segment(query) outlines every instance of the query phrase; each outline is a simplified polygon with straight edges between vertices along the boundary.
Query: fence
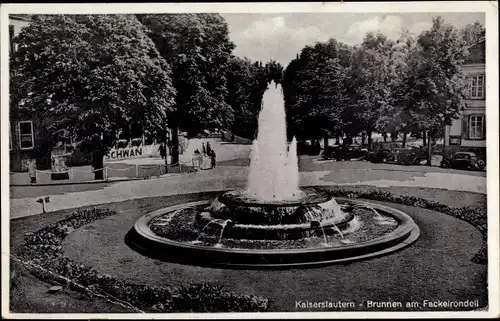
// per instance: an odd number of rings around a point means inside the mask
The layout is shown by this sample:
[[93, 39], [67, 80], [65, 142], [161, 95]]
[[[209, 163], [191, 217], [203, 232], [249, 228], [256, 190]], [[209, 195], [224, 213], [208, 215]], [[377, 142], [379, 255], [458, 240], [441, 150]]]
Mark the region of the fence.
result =
[[[82, 168], [69, 168], [65, 171], [54, 172], [50, 170], [36, 170], [35, 173], [37, 183], [49, 183], [57, 180], [51, 178], [53, 174], [63, 175], [68, 174], [67, 178], [63, 180], [59, 179], [56, 181], [67, 182], [82, 182], [95, 181], [95, 172], [103, 171], [103, 181], [112, 180], [117, 178], [128, 179], [132, 179], [156, 177], [170, 173], [188, 173], [194, 171], [191, 160], [187, 162], [181, 162], [167, 166], [164, 164], [108, 164], [101, 169], [94, 170], [92, 167]], [[29, 183], [28, 173], [10, 173], [17, 176], [15, 180], [11, 178], [11, 185], [23, 185]]]

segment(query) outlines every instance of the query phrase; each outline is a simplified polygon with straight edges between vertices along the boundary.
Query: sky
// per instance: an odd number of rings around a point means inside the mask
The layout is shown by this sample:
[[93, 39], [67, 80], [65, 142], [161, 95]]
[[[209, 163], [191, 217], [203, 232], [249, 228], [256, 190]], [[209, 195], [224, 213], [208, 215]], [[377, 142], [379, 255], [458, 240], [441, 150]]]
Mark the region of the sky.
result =
[[273, 59], [285, 66], [299, 53], [304, 46], [313, 44], [318, 41], [327, 41], [330, 37], [351, 45], [359, 44], [367, 32], [381, 32], [391, 39], [395, 40], [401, 36], [403, 29], [408, 30], [411, 35], [416, 36], [431, 27], [433, 17], [440, 15], [445, 21], [459, 28], [477, 21], [484, 25], [485, 21], [484, 13], [468, 13], [389, 13], [385, 14], [377, 13], [275, 13], [258, 14], [250, 13], [241, 14], [231, 13], [221, 13], [228, 23], [231, 40], [236, 44], [235, 55], [265, 62]]

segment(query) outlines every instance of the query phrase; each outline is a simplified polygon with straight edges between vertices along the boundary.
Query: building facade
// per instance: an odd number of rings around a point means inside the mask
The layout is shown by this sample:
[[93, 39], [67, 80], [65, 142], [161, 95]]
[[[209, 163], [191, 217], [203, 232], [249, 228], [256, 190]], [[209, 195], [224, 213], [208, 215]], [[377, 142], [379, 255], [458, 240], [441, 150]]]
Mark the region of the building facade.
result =
[[[35, 158], [36, 134], [36, 123], [31, 116], [24, 116], [19, 113], [17, 109], [10, 106], [9, 111], [9, 140], [10, 170], [13, 171], [26, 171], [28, 168], [28, 161]], [[21, 16], [9, 15], [9, 51], [11, 55], [17, 50], [17, 46], [13, 40], [21, 31], [25, 27], [29, 25], [29, 21], [27, 17]]]
[[484, 158], [486, 153], [486, 86], [485, 57], [485, 39], [468, 48], [469, 55], [463, 67], [464, 72], [467, 74], [469, 87], [469, 96], [465, 108], [461, 111], [460, 118], [453, 121], [451, 125], [445, 128], [444, 150], [445, 156], [451, 156], [454, 152], [461, 151], [466, 151], [475, 152], [479, 156]]

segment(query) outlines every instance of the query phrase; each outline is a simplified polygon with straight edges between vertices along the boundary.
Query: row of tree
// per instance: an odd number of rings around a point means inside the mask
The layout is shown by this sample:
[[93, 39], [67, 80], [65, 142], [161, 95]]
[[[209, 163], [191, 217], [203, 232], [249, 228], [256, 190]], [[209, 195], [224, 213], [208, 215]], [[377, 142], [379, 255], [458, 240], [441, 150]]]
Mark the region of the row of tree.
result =
[[[360, 45], [352, 47], [331, 39], [326, 42], [319, 42], [312, 46], [306, 46], [288, 66], [284, 72], [282, 81], [291, 134], [303, 139], [318, 139], [324, 136], [326, 145], [329, 137], [350, 137], [361, 134], [364, 142], [366, 136], [371, 147], [372, 132], [382, 133], [386, 138], [389, 134], [394, 141], [399, 133], [403, 133], [403, 145], [408, 134], [425, 135], [427, 139], [429, 148], [435, 138], [442, 136], [445, 125], [449, 125], [453, 119], [457, 118], [461, 109], [465, 106], [468, 90], [467, 79], [461, 68], [468, 54], [467, 47], [484, 38], [484, 28], [478, 23], [466, 26], [462, 31], [438, 18], [433, 19], [432, 29], [423, 32], [415, 39], [404, 32], [399, 40], [393, 41], [381, 34], [368, 33]], [[429, 150], [429, 162], [432, 154]]]
[[[361, 45], [353, 47], [331, 40], [306, 47], [285, 69], [275, 61], [264, 63], [236, 57], [231, 53], [236, 46], [230, 41], [227, 23], [219, 14], [205, 14], [121, 15], [55, 15], [31, 16], [31, 23], [14, 40], [19, 48], [11, 56], [11, 112], [35, 118], [40, 129], [39, 142], [47, 138], [49, 142], [71, 136], [82, 142], [82, 147], [100, 151], [101, 162], [105, 151], [119, 139], [133, 138], [144, 132], [153, 133], [158, 140], [165, 137], [167, 128], [172, 129], [172, 163], [178, 162], [178, 131], [182, 130], [192, 137], [207, 129], [228, 129], [239, 136], [254, 138], [263, 94], [271, 80], [282, 82], [290, 136], [295, 135], [300, 139], [315, 139], [342, 135], [351, 136], [363, 133], [370, 139], [373, 131], [391, 134], [424, 132], [432, 138], [453, 118], [464, 104], [465, 79], [460, 67], [466, 54], [466, 46], [484, 36], [484, 28], [478, 24], [471, 25], [459, 32], [439, 18], [434, 20], [432, 29], [423, 33], [415, 40], [407, 36], [395, 42], [380, 34], [368, 34]], [[50, 154], [51, 142], [41, 148]]]
[[256, 119], [263, 93], [277, 62], [261, 63], [235, 57], [232, 52], [235, 46], [229, 39], [227, 23], [219, 14], [177, 14], [173, 15], [56, 15], [30, 16], [31, 23], [14, 40], [19, 49], [11, 55], [11, 113], [34, 118], [39, 129], [39, 149], [48, 154], [55, 141], [71, 136], [82, 143], [81, 147], [89, 151], [100, 151], [99, 158], [119, 139], [133, 138], [145, 132], [156, 133], [157, 139], [164, 139], [168, 127], [172, 133], [172, 162], [177, 164], [179, 154], [178, 130], [186, 131], [189, 136], [194, 136], [207, 129], [228, 129], [249, 138], [255, 130]]

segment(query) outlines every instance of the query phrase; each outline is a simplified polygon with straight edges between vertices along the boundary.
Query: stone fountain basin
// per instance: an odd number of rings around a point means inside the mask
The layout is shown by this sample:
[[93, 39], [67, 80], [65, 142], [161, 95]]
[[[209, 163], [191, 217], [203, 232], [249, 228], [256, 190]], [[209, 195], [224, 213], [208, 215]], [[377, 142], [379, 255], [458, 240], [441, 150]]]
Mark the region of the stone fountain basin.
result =
[[201, 212], [196, 217], [196, 225], [201, 228], [210, 222], [219, 229], [224, 228], [224, 237], [228, 238], [245, 239], [266, 239], [270, 240], [291, 239], [298, 239], [324, 233], [330, 234], [335, 233], [336, 228], [341, 229], [345, 227], [355, 216], [351, 211], [341, 216], [328, 218], [320, 222], [316, 220], [317, 226], [311, 225], [311, 222], [295, 224], [266, 225], [256, 224], [228, 224], [225, 220], [215, 221], [211, 213], [207, 212]]
[[182, 204], [165, 208], [148, 214], [139, 219], [125, 237], [125, 241], [129, 247], [142, 254], [149, 257], [170, 262], [206, 266], [249, 269], [303, 267], [340, 263], [370, 258], [390, 253], [401, 249], [409, 245], [418, 239], [420, 232], [419, 228], [409, 216], [403, 212], [384, 205], [349, 199], [336, 198], [340, 201], [347, 201], [356, 205], [367, 205], [381, 212], [394, 218], [398, 223], [398, 227], [389, 233], [362, 243], [340, 245], [342, 246], [301, 249], [246, 249], [211, 247], [171, 240], [154, 234], [149, 227], [149, 222], [158, 216], [187, 207], [207, 204], [211, 201], [202, 201]]

